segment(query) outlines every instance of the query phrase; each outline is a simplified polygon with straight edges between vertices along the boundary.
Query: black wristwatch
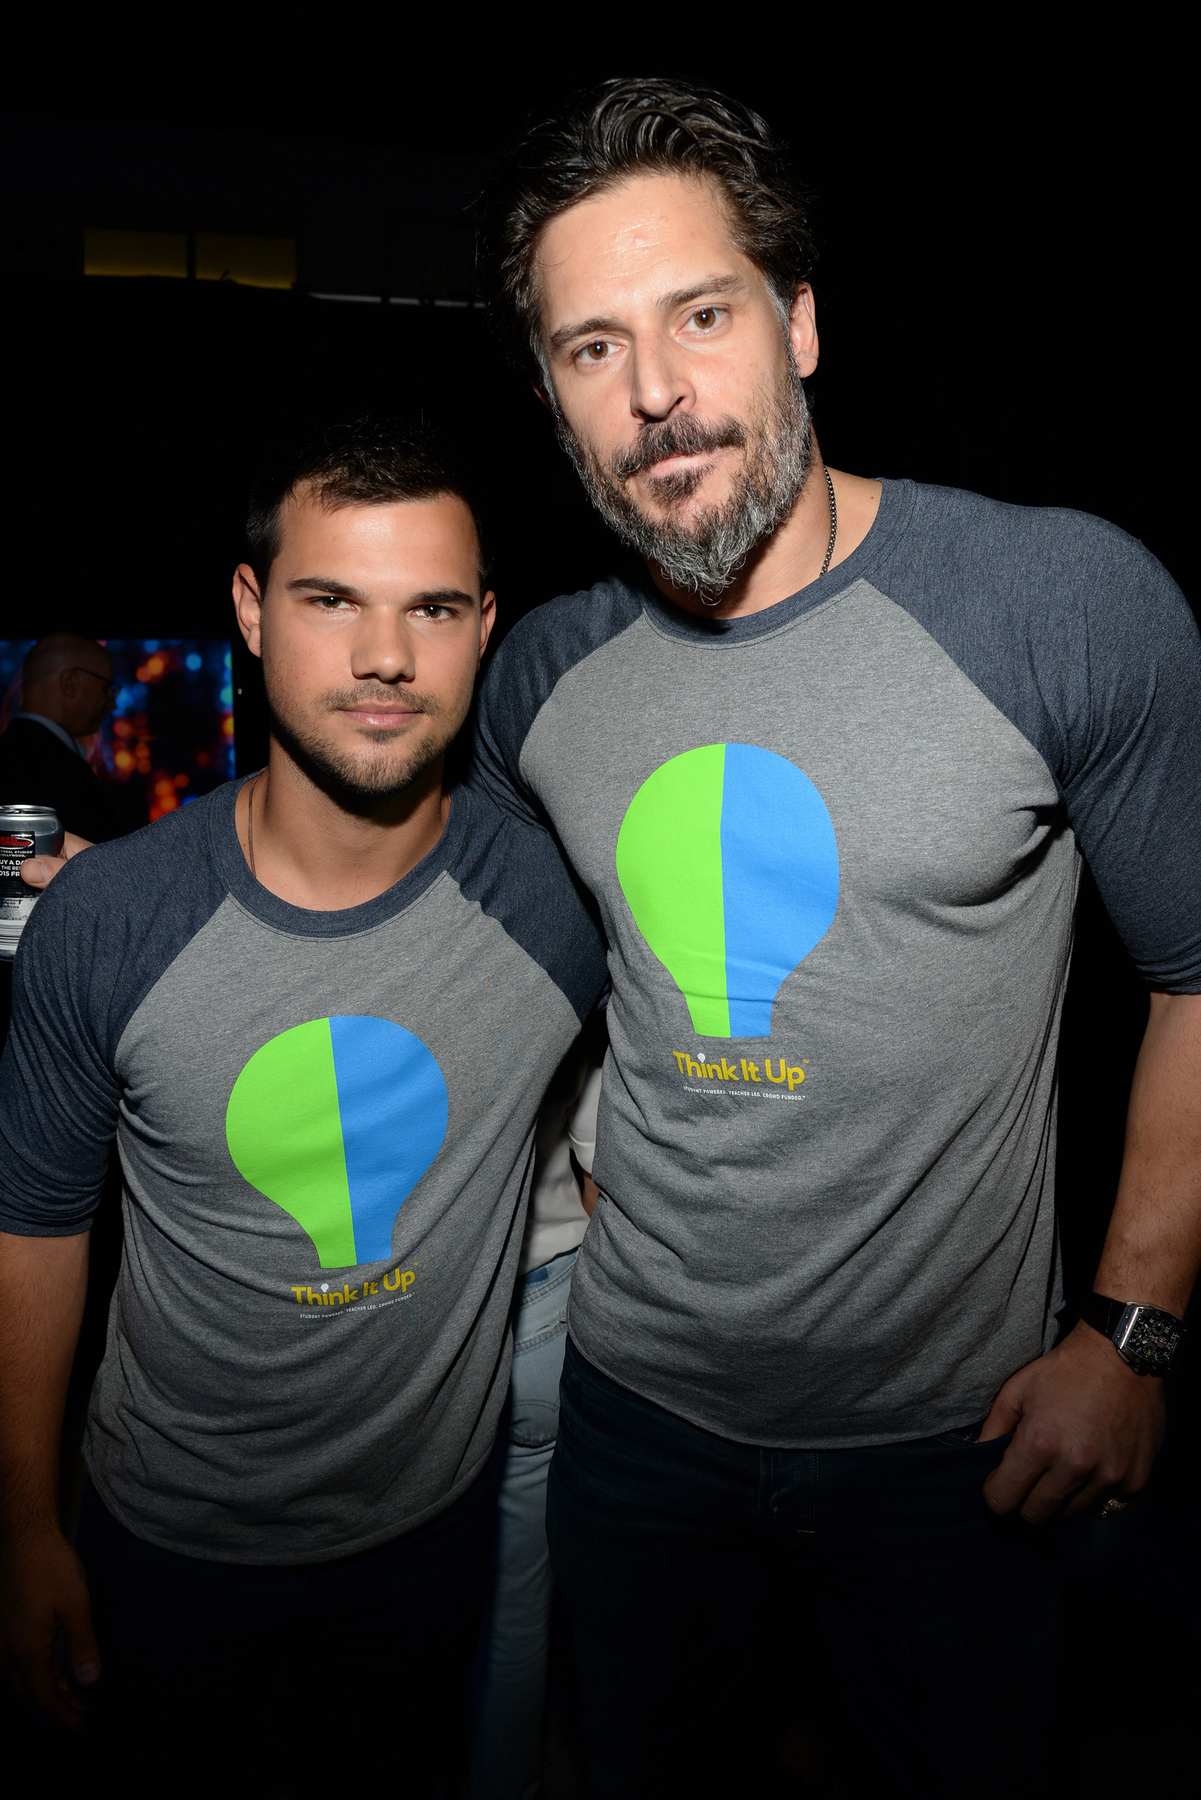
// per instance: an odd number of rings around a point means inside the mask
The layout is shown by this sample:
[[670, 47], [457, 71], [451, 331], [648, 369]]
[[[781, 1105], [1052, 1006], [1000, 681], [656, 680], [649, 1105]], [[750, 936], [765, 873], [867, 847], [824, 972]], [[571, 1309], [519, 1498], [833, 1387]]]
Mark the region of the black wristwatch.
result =
[[1186, 1333], [1186, 1326], [1180, 1318], [1154, 1306], [1120, 1301], [1092, 1292], [1081, 1307], [1081, 1319], [1112, 1341], [1119, 1354], [1136, 1373], [1163, 1376], [1170, 1367]]

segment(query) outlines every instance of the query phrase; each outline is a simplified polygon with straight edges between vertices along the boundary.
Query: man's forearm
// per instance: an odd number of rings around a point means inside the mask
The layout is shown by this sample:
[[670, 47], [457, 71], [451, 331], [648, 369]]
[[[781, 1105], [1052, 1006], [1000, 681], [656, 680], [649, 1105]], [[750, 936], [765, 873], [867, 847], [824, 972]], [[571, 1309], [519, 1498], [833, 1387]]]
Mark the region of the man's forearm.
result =
[[1123, 1301], [1153, 1304], [1180, 1316], [1185, 1310], [1201, 1267], [1201, 995], [1152, 995], [1149, 1018], [1133, 1080], [1120, 1185], [1096, 1278], [1097, 1291]]
[[0, 1532], [57, 1523], [60, 1439], [65, 1398], [81, 1322], [88, 1275], [88, 1234], [53, 1238], [0, 1235], [0, 1394]]

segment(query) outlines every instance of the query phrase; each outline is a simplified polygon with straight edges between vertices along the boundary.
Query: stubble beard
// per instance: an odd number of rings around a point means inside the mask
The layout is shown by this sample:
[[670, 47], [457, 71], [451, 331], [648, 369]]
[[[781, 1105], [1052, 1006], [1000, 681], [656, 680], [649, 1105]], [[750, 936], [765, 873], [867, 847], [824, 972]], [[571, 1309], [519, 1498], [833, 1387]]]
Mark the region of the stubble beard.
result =
[[[363, 730], [362, 737], [378, 749], [372, 756], [337, 752], [312, 724], [286, 716], [267, 695], [272, 736], [311, 782], [345, 811], [355, 814], [376, 813], [383, 804], [404, 796], [447, 749], [456, 731], [440, 729], [424, 733], [417, 744], [398, 753], [393, 732]], [[336, 694], [324, 695], [318, 704], [320, 712], [331, 713], [352, 704], [388, 703], [378, 695]], [[441, 706], [429, 697], [406, 694], [405, 705], [442, 723], [444, 717]]]
[[[781, 385], [754, 411], [746, 424], [729, 417], [707, 425], [688, 414], [645, 427], [633, 446], [607, 464], [572, 432], [557, 405], [554, 410], [559, 441], [571, 459], [591, 501], [622, 542], [655, 566], [670, 586], [712, 604], [728, 591], [749, 559], [787, 519], [805, 485], [814, 459], [810, 415], [801, 377], [789, 357]], [[654, 519], [641, 511], [626, 487], [629, 478], [665, 456], [741, 447], [745, 454], [725, 501], [701, 509], [686, 525], [670, 517], [694, 495], [705, 478], [706, 470], [688, 469], [654, 480], [654, 493], [668, 516]]]

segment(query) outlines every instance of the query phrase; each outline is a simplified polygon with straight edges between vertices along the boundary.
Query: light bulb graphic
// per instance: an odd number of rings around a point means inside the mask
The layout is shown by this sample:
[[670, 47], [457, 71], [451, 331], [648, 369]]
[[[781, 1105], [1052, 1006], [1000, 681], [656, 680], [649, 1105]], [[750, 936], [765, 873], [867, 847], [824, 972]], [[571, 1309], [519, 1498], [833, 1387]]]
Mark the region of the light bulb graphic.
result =
[[390, 1020], [362, 1015], [317, 1018], [277, 1034], [252, 1055], [235, 1080], [226, 1110], [226, 1137], [231, 1158], [243, 1179], [296, 1220], [312, 1241], [323, 1269], [388, 1259], [396, 1214], [442, 1148], [448, 1119], [447, 1085], [437, 1061], [421, 1039]]
[[782, 981], [818, 944], [833, 922], [839, 895], [839, 859], [833, 825], [822, 796], [811, 780], [790, 760], [753, 744], [719, 743], [695, 748], [667, 760], [642, 783], [628, 806], [616, 842], [618, 880], [643, 938], [683, 993], [695, 1032], [707, 1038], [769, 1037], [775, 998]]

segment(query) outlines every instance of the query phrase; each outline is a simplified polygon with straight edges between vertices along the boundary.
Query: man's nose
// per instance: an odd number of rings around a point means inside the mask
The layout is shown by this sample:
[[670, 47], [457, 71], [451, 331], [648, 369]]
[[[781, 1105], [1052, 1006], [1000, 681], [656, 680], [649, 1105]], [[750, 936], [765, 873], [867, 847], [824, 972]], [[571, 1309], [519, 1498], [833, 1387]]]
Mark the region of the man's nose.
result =
[[684, 355], [668, 341], [656, 337], [634, 347], [631, 358], [631, 412], [643, 421], [665, 419], [678, 409], [690, 410], [695, 400], [694, 388]]
[[351, 672], [357, 681], [373, 678], [386, 682], [411, 681], [415, 674], [415, 650], [412, 633], [403, 619], [367, 614], [353, 642]]

